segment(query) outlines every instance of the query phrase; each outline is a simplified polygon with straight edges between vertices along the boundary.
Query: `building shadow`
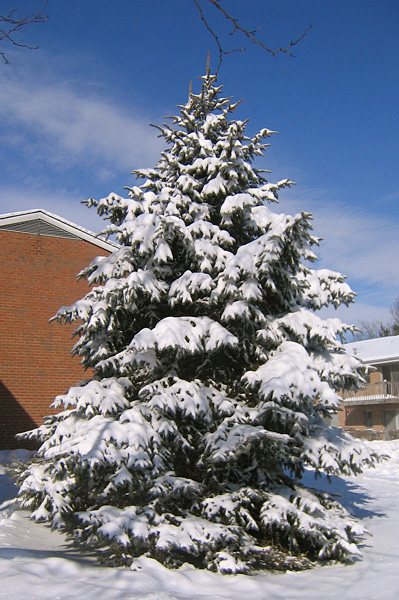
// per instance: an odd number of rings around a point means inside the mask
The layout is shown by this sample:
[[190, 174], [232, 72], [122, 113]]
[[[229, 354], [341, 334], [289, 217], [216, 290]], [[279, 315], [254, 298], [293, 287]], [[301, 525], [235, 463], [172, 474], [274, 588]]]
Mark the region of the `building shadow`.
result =
[[16, 434], [31, 430], [37, 426], [30, 416], [19, 403], [15, 397], [5, 384], [0, 379], [0, 450], [9, 449], [22, 449], [34, 450], [38, 448], [39, 444], [35, 441], [17, 438]]

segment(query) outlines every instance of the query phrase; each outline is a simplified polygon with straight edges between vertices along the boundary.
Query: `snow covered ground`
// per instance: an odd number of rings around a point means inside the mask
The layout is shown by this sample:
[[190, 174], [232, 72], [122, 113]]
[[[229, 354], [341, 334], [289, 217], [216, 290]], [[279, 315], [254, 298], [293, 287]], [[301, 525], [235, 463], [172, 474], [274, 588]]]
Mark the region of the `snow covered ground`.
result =
[[[399, 442], [372, 442], [373, 447], [390, 456], [390, 460], [379, 465], [355, 479], [334, 480], [332, 486], [325, 481], [319, 481], [317, 485], [340, 495], [343, 503], [365, 522], [372, 536], [367, 538], [362, 548], [363, 558], [350, 566], [333, 565], [299, 573], [223, 576], [186, 567], [170, 572], [151, 559], [138, 560], [134, 570], [99, 567], [90, 553], [80, 552], [68, 545], [63, 535], [29, 520], [26, 513], [16, 510], [12, 500], [16, 491], [0, 463], [0, 600], [9, 600], [131, 600], [321, 600], [398, 600], [399, 592]], [[0, 452], [0, 461], [3, 465], [10, 461], [12, 452]]]

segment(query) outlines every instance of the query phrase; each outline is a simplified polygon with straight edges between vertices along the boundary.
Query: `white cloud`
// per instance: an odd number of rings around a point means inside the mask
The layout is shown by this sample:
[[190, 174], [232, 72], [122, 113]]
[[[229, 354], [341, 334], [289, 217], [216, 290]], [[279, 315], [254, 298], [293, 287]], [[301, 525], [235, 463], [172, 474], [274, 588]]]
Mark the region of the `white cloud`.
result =
[[157, 134], [148, 124], [149, 118], [133, 110], [129, 112], [111, 101], [92, 93], [89, 85], [74, 86], [55, 77], [51, 80], [45, 79], [43, 84], [39, 76], [26, 77], [6, 74], [2, 74], [0, 89], [0, 117], [3, 123], [2, 141], [19, 149], [24, 155], [37, 158], [59, 166], [66, 163], [70, 167], [79, 163], [96, 164], [99, 170], [99, 178], [116, 168], [130, 172], [133, 168], [156, 164], [162, 146]]
[[323, 238], [320, 245], [315, 251], [319, 258], [319, 267], [328, 268], [341, 272], [347, 276], [349, 280], [361, 281], [367, 284], [379, 287], [381, 293], [385, 290], [391, 292], [399, 289], [399, 238], [397, 230], [397, 224], [386, 214], [380, 214], [354, 208], [346, 203], [333, 200], [328, 192], [321, 192], [309, 191], [299, 195], [295, 188], [285, 194], [279, 209], [284, 212], [297, 212], [304, 210], [312, 212], [314, 218], [313, 225], [315, 235]]
[[344, 324], [360, 326], [360, 323], [364, 321], [370, 322], [375, 321], [381, 321], [386, 323], [390, 321], [391, 317], [389, 308], [363, 302], [356, 302], [347, 307], [343, 305], [337, 309], [331, 308], [322, 309], [318, 314], [323, 318], [339, 318]]
[[[376, 211], [359, 210], [358, 206], [350, 205], [346, 202], [336, 200], [331, 192], [324, 190], [309, 190], [301, 191], [295, 187], [281, 194], [281, 201], [278, 211], [293, 214], [303, 211], [313, 213], [313, 235], [323, 238], [319, 246], [314, 250], [319, 259], [314, 268], [326, 268], [343, 273], [347, 278], [347, 282], [358, 295], [354, 303], [347, 307], [323, 309], [320, 314], [324, 317], [338, 317], [345, 323], [359, 325], [360, 322], [379, 320], [386, 322], [390, 320], [390, 307], [399, 295], [399, 239], [396, 222], [390, 218], [389, 214]], [[378, 207], [378, 197], [374, 204]]]
[[104, 220], [98, 217], [94, 208], [88, 209], [85, 205], [81, 204], [80, 199], [62, 190], [44, 191], [34, 191], [30, 190], [29, 193], [23, 188], [4, 186], [0, 186], [0, 214], [10, 213], [39, 208], [63, 217], [71, 221], [96, 233], [100, 231], [105, 224]]

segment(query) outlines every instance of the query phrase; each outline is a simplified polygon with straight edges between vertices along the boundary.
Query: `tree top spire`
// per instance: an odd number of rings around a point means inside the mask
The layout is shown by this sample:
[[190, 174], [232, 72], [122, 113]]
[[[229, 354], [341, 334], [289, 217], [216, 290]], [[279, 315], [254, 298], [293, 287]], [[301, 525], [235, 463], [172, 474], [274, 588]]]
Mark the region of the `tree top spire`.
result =
[[208, 50], [207, 54], [206, 69], [206, 74], [208, 78], [210, 74], [210, 51]]

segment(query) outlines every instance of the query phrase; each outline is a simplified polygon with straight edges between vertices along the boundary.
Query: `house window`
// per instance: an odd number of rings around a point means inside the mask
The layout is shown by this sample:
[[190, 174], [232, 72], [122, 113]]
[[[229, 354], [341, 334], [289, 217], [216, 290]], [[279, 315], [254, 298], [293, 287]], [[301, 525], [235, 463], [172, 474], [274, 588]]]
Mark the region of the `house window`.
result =
[[396, 409], [387, 409], [385, 410], [384, 411], [384, 425], [386, 430], [389, 431], [394, 431], [399, 430], [399, 411]]
[[372, 410], [365, 410], [365, 428], [368, 429], [372, 429], [373, 427], [373, 415]]
[[383, 380], [396, 382], [399, 381], [399, 363], [390, 363], [392, 364], [387, 364], [382, 366], [382, 372]]

